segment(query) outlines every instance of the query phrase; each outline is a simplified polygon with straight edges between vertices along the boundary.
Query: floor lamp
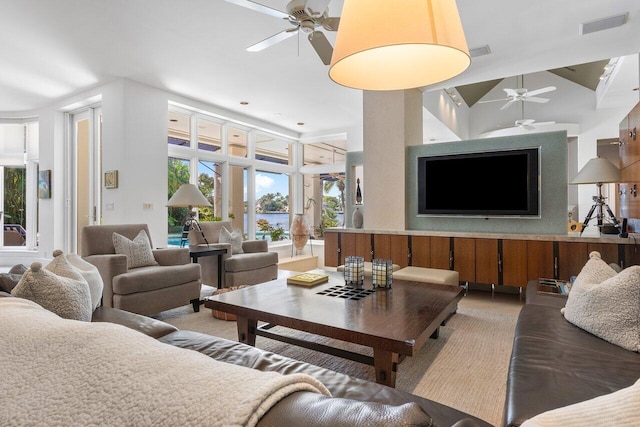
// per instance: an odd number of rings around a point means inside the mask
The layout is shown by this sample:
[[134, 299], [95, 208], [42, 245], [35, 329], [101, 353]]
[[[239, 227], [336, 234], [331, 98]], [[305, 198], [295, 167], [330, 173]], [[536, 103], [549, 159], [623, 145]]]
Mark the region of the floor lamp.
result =
[[618, 168], [608, 160], [603, 158], [598, 157], [590, 160], [587, 163], [569, 184], [597, 184], [597, 195], [592, 197], [594, 203], [584, 220], [581, 235], [594, 215], [597, 220], [597, 225], [600, 231], [603, 232], [605, 216], [608, 215], [615, 228], [615, 235], [620, 232], [620, 224], [611, 210], [605, 201], [605, 197], [602, 196], [602, 187], [603, 183], [611, 183], [620, 181], [620, 172]]
[[174, 194], [167, 203], [167, 207], [188, 207], [189, 212], [184, 224], [183, 227], [181, 242], [181, 247], [185, 246], [185, 245], [188, 240], [189, 231], [193, 229], [199, 232], [208, 248], [209, 244], [195, 216], [197, 212], [193, 211], [193, 207], [212, 206], [199, 189], [193, 184], [188, 183], [180, 186], [178, 190]]

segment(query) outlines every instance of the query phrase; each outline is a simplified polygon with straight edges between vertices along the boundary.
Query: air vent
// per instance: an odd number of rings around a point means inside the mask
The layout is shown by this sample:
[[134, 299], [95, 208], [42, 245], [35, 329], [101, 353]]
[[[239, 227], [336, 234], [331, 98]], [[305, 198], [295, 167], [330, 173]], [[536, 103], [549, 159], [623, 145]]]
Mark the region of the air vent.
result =
[[491, 53], [491, 51], [488, 45], [484, 46], [470, 49], [470, 55], [472, 58], [481, 56], [486, 55]]
[[580, 28], [579, 33], [583, 35], [596, 32], [613, 28], [621, 26], [626, 23], [628, 13], [625, 14], [614, 16], [580, 24]]

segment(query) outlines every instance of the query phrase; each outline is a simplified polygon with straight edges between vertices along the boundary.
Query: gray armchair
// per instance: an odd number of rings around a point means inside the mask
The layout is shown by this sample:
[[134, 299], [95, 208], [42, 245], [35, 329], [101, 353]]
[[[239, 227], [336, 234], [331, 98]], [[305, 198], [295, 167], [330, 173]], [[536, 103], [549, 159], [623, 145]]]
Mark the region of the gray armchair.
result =
[[[244, 285], [251, 285], [276, 279], [278, 274], [278, 253], [268, 251], [268, 242], [263, 240], [251, 240], [242, 242], [243, 253], [232, 254], [231, 244], [219, 242], [220, 229], [223, 227], [232, 232], [232, 225], [230, 221], [217, 221], [213, 222], [200, 222], [199, 224], [208, 242], [210, 247], [217, 247], [226, 248], [227, 252], [222, 259], [222, 282], [219, 286], [217, 282], [218, 262], [218, 257], [202, 257], [197, 259], [202, 268], [202, 283], [220, 288]], [[206, 243], [199, 231], [191, 230], [189, 234], [189, 241], [191, 246], [206, 246]]]
[[172, 248], [151, 250], [158, 265], [128, 268], [126, 255], [116, 254], [112, 238], [114, 232], [133, 240], [140, 231], [144, 230], [151, 241], [149, 230], [146, 224], [125, 224], [123, 225], [100, 225], [86, 226], [81, 229], [81, 255], [83, 259], [97, 267], [104, 283], [103, 306], [116, 308], [144, 315], [149, 315], [191, 303], [195, 312], [199, 311], [199, 305], [201, 282], [201, 270], [199, 264], [191, 263], [188, 248]]

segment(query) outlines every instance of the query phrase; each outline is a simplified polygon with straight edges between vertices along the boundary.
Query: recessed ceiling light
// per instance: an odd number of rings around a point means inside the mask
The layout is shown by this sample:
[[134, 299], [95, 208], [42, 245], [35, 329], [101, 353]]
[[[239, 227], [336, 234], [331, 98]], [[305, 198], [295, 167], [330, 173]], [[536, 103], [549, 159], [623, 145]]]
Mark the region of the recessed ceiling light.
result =
[[637, 87], [632, 90], [636, 91], [640, 91], [640, 87]]
[[246, 101], [241, 101], [240, 104], [243, 105], [247, 105], [250, 103]]
[[171, 122], [178, 122], [178, 120], [176, 119], [170, 119]]
[[306, 123], [303, 122], [298, 122], [297, 125], [302, 126]]
[[237, 138], [241, 135], [238, 134], [233, 134], [232, 136]]

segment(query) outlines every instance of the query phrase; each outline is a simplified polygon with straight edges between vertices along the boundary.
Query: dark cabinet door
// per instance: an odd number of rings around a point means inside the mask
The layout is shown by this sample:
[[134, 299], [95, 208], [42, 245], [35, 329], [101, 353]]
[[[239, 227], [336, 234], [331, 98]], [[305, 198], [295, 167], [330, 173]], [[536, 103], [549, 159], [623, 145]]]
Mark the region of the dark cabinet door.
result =
[[331, 267], [336, 267], [340, 265], [339, 260], [340, 256], [338, 243], [339, 233], [337, 232], [325, 232], [324, 237], [324, 265]]
[[498, 239], [476, 239], [475, 243], [476, 251], [476, 283], [489, 284], [499, 284], [498, 267]]
[[476, 254], [475, 239], [471, 238], [454, 238], [453, 249], [453, 263], [454, 267], [453, 269], [459, 273], [459, 281], [473, 283], [476, 281], [476, 273], [475, 269], [476, 259]]
[[428, 268], [431, 267], [431, 236], [412, 236], [411, 241], [411, 261], [413, 266], [422, 267]]
[[541, 278], [549, 278], [547, 279], [557, 278], [556, 263], [556, 259], [554, 255], [554, 242], [550, 241], [527, 241], [527, 280], [537, 280]]
[[588, 259], [588, 251], [586, 242], [558, 242], [558, 278], [562, 280], [569, 280], [571, 276], [577, 276]]
[[450, 270], [453, 265], [453, 255], [450, 244], [451, 238], [449, 237], [431, 237], [431, 268]]
[[500, 256], [502, 273], [502, 285], [520, 287], [526, 287], [528, 279], [527, 240], [502, 240], [502, 248]]
[[409, 265], [409, 245], [408, 240], [409, 240], [407, 235], [390, 235], [390, 257], [386, 259], [391, 259], [393, 263], [398, 264], [402, 268], [403, 268]]

